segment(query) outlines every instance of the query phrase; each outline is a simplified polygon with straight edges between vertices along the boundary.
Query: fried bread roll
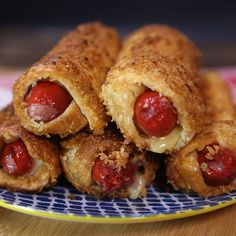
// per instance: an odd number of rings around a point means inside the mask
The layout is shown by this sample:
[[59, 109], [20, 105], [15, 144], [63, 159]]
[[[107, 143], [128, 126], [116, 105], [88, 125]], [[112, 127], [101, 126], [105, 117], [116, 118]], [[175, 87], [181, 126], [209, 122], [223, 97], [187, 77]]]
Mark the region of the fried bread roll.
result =
[[50, 134], [64, 136], [74, 133], [78, 131], [87, 125], [96, 134], [102, 133], [108, 119], [103, 105], [99, 98], [99, 94], [107, 72], [116, 58], [120, 45], [119, 36], [115, 30], [97, 22], [80, 25], [74, 30], [61, 39], [57, 45], [45, 56], [21, 75], [14, 85], [14, 105], [17, 116], [19, 117], [22, 125], [28, 130], [38, 135], [45, 135], [49, 136]]
[[108, 74], [106, 81], [102, 88], [101, 96], [108, 110], [108, 112], [121, 130], [128, 142], [133, 142], [140, 148], [144, 148], [153, 152], [160, 153], [168, 153], [178, 150], [189, 142], [194, 135], [200, 131], [203, 123], [204, 106], [198, 86], [197, 70], [199, 66], [200, 58], [200, 53], [190, 41], [181, 33], [176, 30], [166, 26], [152, 25], [140, 29], [129, 36], [125, 41], [117, 62]]
[[182, 189], [186, 191], [193, 191], [203, 196], [211, 196], [231, 191], [236, 189], [236, 135], [235, 110], [232, 98], [231, 98], [229, 89], [224, 81], [220, 79], [218, 74], [209, 71], [202, 79], [202, 89], [205, 99], [207, 110], [207, 114], [206, 125], [202, 132], [198, 135], [185, 147], [169, 159], [166, 173], [171, 184], [177, 189]]
[[201, 53], [191, 41], [182, 33], [176, 29], [165, 25], [160, 25], [155, 24], [151, 25], [147, 25], [137, 30], [129, 36], [125, 40], [123, 49], [119, 57], [129, 56], [131, 54], [139, 54], [145, 51], [154, 51], [164, 56], [173, 57], [179, 60], [185, 66], [191, 69], [198, 70], [200, 66], [201, 62]]
[[23, 128], [21, 127], [18, 119], [14, 114], [13, 107], [9, 106], [0, 113], [0, 164], [2, 168], [0, 170], [0, 186], [8, 189], [12, 191], [21, 191], [38, 192], [43, 190], [43, 188], [49, 187], [55, 184], [61, 172], [58, 148], [47, 139], [40, 138], [28, 132]]
[[151, 156], [154, 154], [139, 151], [132, 145], [124, 144], [122, 136], [110, 130], [103, 135], [97, 136], [83, 132], [80, 133], [71, 139], [62, 142], [63, 152], [61, 156], [61, 160], [64, 172], [68, 180], [81, 192], [96, 196], [98, 198], [108, 197], [115, 198], [124, 198], [128, 197], [134, 199], [146, 196], [146, 187], [151, 183], [155, 176], [155, 173], [158, 167], [156, 160]]

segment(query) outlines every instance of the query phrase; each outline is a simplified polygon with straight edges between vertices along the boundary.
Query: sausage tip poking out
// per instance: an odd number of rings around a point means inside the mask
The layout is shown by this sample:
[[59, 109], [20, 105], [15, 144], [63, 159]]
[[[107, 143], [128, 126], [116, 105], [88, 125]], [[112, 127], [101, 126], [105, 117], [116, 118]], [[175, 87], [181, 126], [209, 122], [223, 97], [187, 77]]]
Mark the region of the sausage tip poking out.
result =
[[31, 156], [30, 156], [24, 143], [21, 139], [19, 139], [15, 141], [10, 143], [5, 146], [0, 154], [0, 163], [3, 169], [3, 171], [10, 175], [15, 176], [21, 176], [28, 172], [33, 168], [34, 162]]
[[67, 91], [59, 85], [55, 83], [47, 81], [40, 81], [42, 82], [38, 82], [36, 86], [32, 87], [29, 92], [26, 96], [25, 100], [27, 108], [27, 111], [30, 117], [36, 121], [40, 121], [47, 122], [52, 120], [56, 118], [62, 114], [70, 104], [71, 102], [71, 98]]
[[118, 169], [106, 163], [102, 160], [98, 157], [92, 169], [92, 173], [93, 179], [100, 187], [102, 191], [109, 192], [113, 192], [122, 188], [123, 188], [127, 187], [133, 183], [133, 180], [136, 168], [134, 164], [129, 160], [127, 162], [125, 168]]
[[231, 183], [235, 177], [236, 175], [236, 156], [234, 152], [228, 148], [222, 147], [216, 144], [212, 144], [207, 146], [202, 150], [203, 151], [198, 152], [198, 160], [204, 180], [206, 184], [211, 186], [226, 185]]
[[164, 96], [160, 96], [160, 94], [156, 92], [148, 90], [146, 91], [138, 97], [135, 103], [134, 112], [134, 122], [138, 129], [148, 136], [163, 137], [169, 134], [176, 127], [177, 119], [177, 114], [174, 107], [170, 101]]

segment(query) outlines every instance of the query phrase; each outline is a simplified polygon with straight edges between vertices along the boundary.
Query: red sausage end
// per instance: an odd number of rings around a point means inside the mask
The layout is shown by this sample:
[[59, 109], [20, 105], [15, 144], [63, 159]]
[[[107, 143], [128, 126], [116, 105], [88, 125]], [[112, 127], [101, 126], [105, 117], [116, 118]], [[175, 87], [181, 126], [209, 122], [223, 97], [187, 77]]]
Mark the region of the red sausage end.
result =
[[127, 187], [133, 183], [133, 179], [136, 168], [134, 164], [129, 160], [128, 161], [125, 168], [118, 169], [113, 167], [113, 166], [107, 164], [102, 160], [99, 157], [95, 162], [95, 163], [92, 169], [92, 175], [94, 182], [95, 182], [101, 187], [102, 191], [107, 192], [113, 192], [122, 188]]
[[3, 169], [3, 171], [10, 175], [15, 176], [21, 176], [23, 175], [32, 169], [34, 162], [31, 156], [30, 156], [24, 143], [21, 139], [19, 139], [6, 145], [3, 149], [0, 155], [0, 163]]
[[211, 186], [226, 185], [231, 183], [236, 176], [236, 153], [229, 149], [224, 147], [220, 147], [220, 146], [216, 144], [212, 144], [207, 146], [202, 150], [203, 151], [198, 152], [198, 160], [204, 180], [206, 184]]
[[160, 94], [153, 91], [149, 90], [146, 91], [138, 97], [135, 103], [134, 112], [134, 122], [138, 129], [142, 132], [148, 136], [163, 137], [169, 134], [176, 127], [177, 119], [177, 114], [175, 109], [173, 105], [169, 100], [169, 99], [164, 96], [160, 96]]
[[32, 87], [25, 99], [26, 104], [28, 113], [30, 117], [36, 121], [40, 121], [47, 122], [52, 120], [56, 118], [62, 114], [70, 104], [71, 102], [71, 98], [67, 91], [59, 85], [55, 83], [47, 81], [40, 81], [42, 82], [38, 82], [36, 86]]

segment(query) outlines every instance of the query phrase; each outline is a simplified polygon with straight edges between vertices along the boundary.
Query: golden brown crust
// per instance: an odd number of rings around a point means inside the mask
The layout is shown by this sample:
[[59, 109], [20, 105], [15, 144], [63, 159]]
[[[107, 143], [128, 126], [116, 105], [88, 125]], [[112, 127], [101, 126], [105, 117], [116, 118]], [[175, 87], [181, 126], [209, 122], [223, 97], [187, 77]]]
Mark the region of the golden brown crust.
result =
[[211, 122], [213, 120], [221, 121], [224, 120], [234, 120], [235, 118], [235, 107], [229, 87], [225, 81], [221, 79], [220, 78], [219, 74], [216, 74], [218, 73], [211, 71], [213, 72], [208, 72], [203, 75], [201, 88], [202, 94], [204, 95], [204, 99], [206, 104], [206, 109], [207, 115], [211, 119], [207, 122]]
[[236, 134], [235, 111], [232, 98], [230, 95], [229, 89], [224, 81], [220, 79], [218, 74], [211, 72], [203, 76], [201, 85], [207, 107], [207, 113], [206, 124], [203, 130], [199, 135], [195, 136], [191, 142], [177, 153], [170, 158], [167, 167], [167, 175], [170, 183], [177, 189], [182, 189], [188, 191], [193, 191], [203, 196], [211, 196], [232, 191], [236, 188], [236, 178], [230, 185], [212, 186], [205, 185], [197, 159], [197, 152], [203, 150], [205, 146], [214, 143], [218, 143], [220, 146], [228, 148], [232, 150], [236, 150]]
[[[119, 37], [115, 30], [97, 22], [81, 25], [64, 37], [49, 53], [30, 68], [16, 81], [13, 91], [14, 95], [14, 105], [17, 115], [20, 117], [21, 123], [26, 129], [38, 135], [43, 135], [58, 134], [62, 136], [77, 132], [87, 124], [89, 124], [91, 130], [95, 133], [102, 133], [108, 119], [103, 105], [99, 98], [99, 94], [107, 72], [112, 65], [117, 55], [120, 46]], [[38, 123], [31, 119], [28, 115], [24, 100], [29, 88], [43, 78], [60, 84], [69, 92], [73, 99], [72, 103], [62, 115], [55, 119], [46, 123], [42, 122]]]
[[71, 139], [66, 141], [62, 142], [63, 151], [61, 156], [61, 160], [63, 167], [64, 172], [67, 178], [79, 191], [87, 193], [96, 196], [97, 198], [101, 198], [107, 196], [112, 198], [125, 197], [130, 197], [130, 192], [126, 189], [119, 190], [112, 193], [108, 193], [102, 192], [99, 186], [93, 181], [91, 173], [95, 160], [99, 157], [105, 159], [110, 157], [107, 156], [111, 155], [115, 158], [119, 158], [119, 160], [113, 163], [117, 165], [124, 166], [129, 156], [133, 153], [132, 161], [139, 164], [144, 166], [146, 172], [140, 177], [145, 180], [145, 184], [140, 191], [138, 197], [142, 197], [146, 195], [146, 186], [150, 184], [154, 177], [157, 169], [157, 163], [146, 155], [146, 159], [144, 152], [137, 152], [133, 146], [129, 145], [125, 145], [122, 138], [118, 134], [114, 133], [106, 134], [99, 136], [95, 136], [91, 134], [84, 133], [80, 133]]
[[[203, 101], [198, 86], [199, 81], [197, 72], [200, 62], [200, 53], [192, 43], [183, 34], [176, 30], [167, 26], [159, 25], [150, 25], [142, 28], [133, 33], [125, 40], [123, 49], [120, 52], [118, 61], [108, 74], [107, 79], [102, 88], [101, 96], [108, 110], [108, 112], [121, 130], [128, 142], [133, 142], [140, 148], [144, 148], [151, 151], [161, 153], [163, 152], [168, 153], [176, 151], [188, 143], [194, 135], [200, 131], [203, 123], [204, 109]], [[159, 93], [167, 97], [172, 102], [178, 113], [178, 120], [179, 124], [177, 129], [181, 131], [171, 133], [172, 141], [168, 146], [165, 142], [166, 149], [161, 148], [160, 141], [163, 145], [163, 139], [152, 137], [147, 137], [140, 134], [136, 128], [133, 119], [135, 101], [139, 95], [143, 93], [146, 89], [150, 89]], [[170, 141], [170, 136], [165, 139]]]
[[53, 185], [56, 183], [57, 179], [61, 172], [59, 157], [59, 152], [57, 148], [53, 143], [46, 139], [38, 137], [28, 132], [20, 126], [19, 119], [14, 115], [12, 106], [0, 112], [0, 114], [4, 116], [4, 120], [0, 125], [0, 151], [4, 146], [4, 145], [20, 138], [24, 143], [30, 155], [37, 163], [38, 167], [32, 174], [24, 176], [15, 177], [9, 175], [2, 170], [0, 170], [0, 186], [8, 189], [12, 191], [24, 191], [37, 192], [42, 191], [42, 189]]
[[176, 29], [165, 25], [152, 24], [154, 25], [147, 25], [137, 30], [127, 37], [125, 41], [123, 49], [120, 54], [120, 58], [129, 55], [133, 55], [142, 53], [145, 51], [154, 51], [164, 56], [173, 57], [179, 60], [182, 64], [191, 69], [198, 70], [200, 66], [201, 62], [201, 53], [196, 47], [193, 42], [192, 42], [182, 33]]

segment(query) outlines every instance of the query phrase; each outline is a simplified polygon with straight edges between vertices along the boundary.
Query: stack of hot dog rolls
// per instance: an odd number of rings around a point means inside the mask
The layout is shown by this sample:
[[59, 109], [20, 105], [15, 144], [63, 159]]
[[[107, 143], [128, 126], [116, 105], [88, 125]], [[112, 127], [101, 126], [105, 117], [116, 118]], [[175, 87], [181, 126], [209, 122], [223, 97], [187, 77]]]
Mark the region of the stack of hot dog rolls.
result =
[[203, 122], [204, 112], [204, 106], [198, 84], [199, 82], [197, 70], [199, 69], [200, 53], [192, 43], [180, 32], [170, 27], [159, 25], [152, 25], [140, 29], [132, 34], [125, 40], [123, 48], [115, 65], [109, 72], [105, 83], [102, 88], [101, 96], [108, 110], [108, 113], [117, 124], [124, 135], [127, 141], [135, 143], [137, 147], [142, 148], [159, 153], [166, 153], [176, 151], [187, 144], [192, 138], [197, 133], [201, 130]]
[[20, 77], [16, 82], [13, 89], [14, 97], [14, 105], [17, 116], [19, 117], [22, 125], [28, 130], [38, 135], [59, 135], [63, 137], [77, 132], [87, 125], [96, 134], [102, 134], [108, 119], [105, 108], [99, 98], [99, 94], [107, 72], [116, 58], [120, 45], [119, 37], [117, 33], [114, 29], [97, 22], [93, 23], [82, 24], [73, 31], [68, 34], [45, 56], [25, 72]]
[[211, 196], [231, 191], [236, 189], [236, 126], [235, 119], [236, 117], [234, 104], [228, 88], [226, 82], [222, 80], [218, 74], [213, 72], [208, 72], [202, 79], [202, 89], [206, 104], [207, 110], [206, 124], [202, 132], [198, 135], [185, 147], [169, 159], [166, 173], [170, 183], [177, 189], [182, 189], [186, 191], [193, 191], [203, 196]]
[[[159, 167], [158, 160], [158, 152], [170, 155], [167, 168], [168, 181], [176, 188], [192, 191], [204, 196], [208, 196], [230, 191], [235, 188], [236, 179], [236, 162], [235, 153], [236, 145], [234, 138], [236, 132], [234, 108], [230, 96], [223, 82], [211, 73], [200, 79], [199, 72], [201, 61], [201, 53], [187, 37], [176, 29], [163, 25], [149, 25], [141, 28], [128, 36], [124, 41], [122, 49], [120, 51], [120, 40], [116, 30], [100, 23], [95, 22], [81, 25], [64, 37], [49, 53], [20, 76], [14, 86], [14, 106], [17, 117], [17, 129], [0, 130], [0, 152], [3, 169], [0, 174], [11, 180], [13, 184], [0, 184], [11, 189], [37, 191], [54, 183], [60, 172], [57, 149], [48, 138], [53, 135], [59, 135], [61, 147], [60, 159], [65, 176], [79, 191], [96, 196], [97, 198], [108, 197], [114, 198], [121, 197], [137, 198], [146, 196], [146, 187], [151, 184]], [[29, 167], [21, 168], [27, 172], [17, 177], [4, 173], [4, 160], [8, 158], [9, 149], [14, 149], [14, 144], [29, 152], [24, 157], [26, 165], [28, 160]], [[41, 163], [36, 171], [30, 171], [32, 158]], [[38, 152], [33, 152], [32, 143], [35, 149], [44, 144], [45, 148], [40, 156]], [[6, 126], [6, 111], [0, 115], [0, 123]], [[13, 181], [23, 181], [20, 187], [16, 188]], [[32, 174], [38, 178], [37, 182], [29, 181]], [[38, 174], [43, 167], [48, 169], [42, 174]], [[118, 127], [111, 125], [110, 120], [114, 121]], [[34, 135], [47, 136], [47, 138], [41, 138]]]
[[38, 137], [30, 133], [20, 126], [19, 119], [14, 114], [13, 106], [10, 106], [0, 112], [0, 163], [2, 167], [0, 171], [0, 186], [13, 191], [23, 191], [38, 192], [47, 187], [49, 187], [55, 184], [59, 175], [60, 175], [61, 171], [59, 156], [59, 151], [55, 144], [54, 144], [49, 140]]

